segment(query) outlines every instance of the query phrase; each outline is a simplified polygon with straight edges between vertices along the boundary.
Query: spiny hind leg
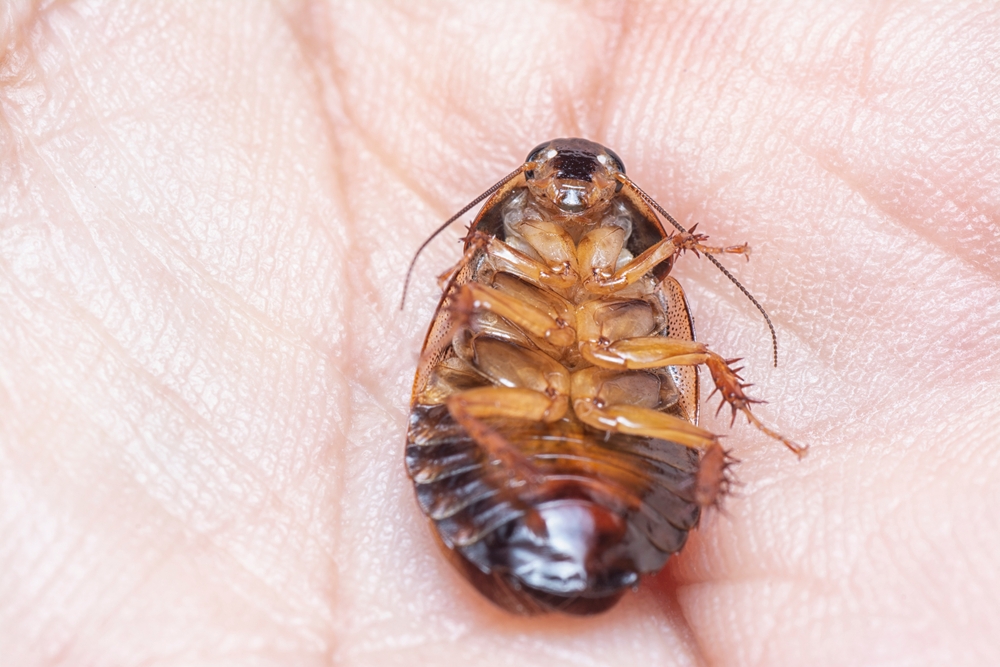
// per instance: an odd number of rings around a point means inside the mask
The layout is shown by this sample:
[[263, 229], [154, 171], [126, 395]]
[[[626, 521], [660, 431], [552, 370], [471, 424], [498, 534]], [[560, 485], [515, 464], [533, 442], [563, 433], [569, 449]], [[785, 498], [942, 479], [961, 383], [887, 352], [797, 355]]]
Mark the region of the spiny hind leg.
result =
[[484, 336], [472, 336], [468, 341], [456, 344], [455, 350], [459, 358], [474, 366], [478, 374], [494, 384], [459, 391], [449, 396], [444, 401], [451, 415], [489, 456], [491, 461], [499, 461], [512, 476], [526, 482], [537, 481], [538, 473], [513, 442], [504, 435], [510, 429], [493, 427], [490, 423], [523, 422], [549, 424], [563, 419], [569, 408], [570, 374], [565, 367], [541, 352], [524, 349], [508, 342]]
[[763, 424], [751, 411], [751, 404], [764, 402], [747, 395], [745, 390], [751, 385], [744, 382], [739, 374], [740, 368], [732, 368], [738, 359], [725, 359], [700, 342], [649, 336], [622, 339], [614, 342], [585, 341], [580, 344], [581, 355], [596, 366], [609, 369], [645, 369], [675, 366], [705, 365], [711, 373], [715, 388], [722, 396], [722, 404], [728, 404], [731, 408], [734, 421], [737, 412], [742, 412], [750, 423], [767, 435], [783, 444], [800, 458], [808, 449], [798, 444]]
[[730, 493], [731, 488], [736, 482], [732, 474], [729, 470], [732, 465], [739, 462], [718, 444], [707, 449], [701, 458], [698, 471], [695, 477], [693, 495], [695, 502], [702, 507], [713, 507], [720, 508], [722, 499]]
[[717, 506], [733, 482], [727, 470], [735, 461], [721, 445], [718, 436], [685, 420], [653, 409], [627, 405], [615, 405], [601, 406], [594, 401], [578, 400], [574, 402], [574, 412], [582, 422], [601, 430], [662, 439], [677, 443], [702, 452], [691, 492], [693, 501], [702, 507]]
[[683, 419], [664, 412], [660, 410], [661, 385], [654, 375], [642, 371], [614, 370], [595, 368], [585, 368], [572, 374], [570, 396], [575, 415], [585, 424], [604, 431], [664, 439], [695, 449], [704, 450], [718, 443], [718, 436]]
[[702, 450], [718, 444], [718, 436], [683, 419], [653, 409], [627, 405], [610, 405], [604, 406], [592, 401], [574, 401], [574, 412], [583, 423], [605, 431], [664, 439], [695, 449]]
[[543, 393], [527, 389], [503, 387], [483, 387], [454, 394], [445, 401], [449, 412], [455, 420], [486, 453], [490, 462], [498, 462], [509, 475], [513, 484], [538, 484], [542, 477], [527, 458], [505, 436], [485, 422], [486, 418], [522, 419], [536, 421], [556, 421], [565, 414], [567, 407], [565, 397], [560, 402]]
[[655, 374], [644, 371], [618, 371], [596, 368], [587, 368], [573, 373], [571, 395], [575, 414], [584, 423], [601, 430], [663, 439], [702, 451], [697, 472], [692, 482], [691, 499], [702, 507], [717, 506], [730, 487], [732, 479], [727, 470], [735, 460], [720, 445], [718, 436], [687, 421], [663, 412], [662, 387]]

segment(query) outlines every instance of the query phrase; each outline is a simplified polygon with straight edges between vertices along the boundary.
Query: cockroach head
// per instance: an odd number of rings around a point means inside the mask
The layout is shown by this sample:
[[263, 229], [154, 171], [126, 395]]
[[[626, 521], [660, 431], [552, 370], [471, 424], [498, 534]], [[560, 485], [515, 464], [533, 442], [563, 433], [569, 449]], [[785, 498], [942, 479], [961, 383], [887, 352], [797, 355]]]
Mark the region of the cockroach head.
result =
[[537, 146], [527, 157], [525, 175], [529, 189], [534, 196], [559, 213], [570, 216], [593, 211], [605, 207], [622, 185], [615, 175], [625, 173], [625, 168], [620, 158], [612, 151], [594, 142], [578, 138], [563, 138], [549, 141]]

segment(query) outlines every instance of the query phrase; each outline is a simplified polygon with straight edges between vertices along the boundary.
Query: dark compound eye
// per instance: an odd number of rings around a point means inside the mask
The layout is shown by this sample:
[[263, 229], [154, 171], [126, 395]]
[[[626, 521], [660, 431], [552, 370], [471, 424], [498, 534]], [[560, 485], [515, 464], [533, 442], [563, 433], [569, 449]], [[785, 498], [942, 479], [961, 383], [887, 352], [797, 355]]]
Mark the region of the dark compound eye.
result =
[[623, 162], [619, 156], [613, 151], [610, 149], [606, 148], [604, 149], [610, 158], [614, 161], [617, 168], [624, 175], [626, 172]]
[[541, 158], [543, 153], [549, 148], [552, 142], [548, 141], [538, 145], [530, 152], [524, 162], [533, 162]]

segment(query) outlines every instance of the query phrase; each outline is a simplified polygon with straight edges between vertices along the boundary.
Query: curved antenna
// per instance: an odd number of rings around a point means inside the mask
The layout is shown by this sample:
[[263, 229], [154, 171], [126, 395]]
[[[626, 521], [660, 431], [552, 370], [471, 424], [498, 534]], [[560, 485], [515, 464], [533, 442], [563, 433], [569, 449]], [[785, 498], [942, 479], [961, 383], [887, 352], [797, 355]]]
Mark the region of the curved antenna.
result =
[[412, 272], [418, 257], [434, 238], [471, 209], [523, 172], [529, 164], [525, 163], [503, 178], [480, 195], [443, 223], [426, 239], [422, 243], [415, 252], [407, 270], [399, 309], [403, 310]]
[[[721, 262], [711, 255], [704, 255], [744, 294], [763, 316], [769, 329], [772, 338], [773, 366], [778, 367], [778, 347], [775, 329], [766, 311], [750, 292], [727, 270]], [[681, 225], [650, 196], [646, 193], [628, 177], [620, 172], [617, 177], [657, 211], [663, 217], [682, 233], [689, 232]]]

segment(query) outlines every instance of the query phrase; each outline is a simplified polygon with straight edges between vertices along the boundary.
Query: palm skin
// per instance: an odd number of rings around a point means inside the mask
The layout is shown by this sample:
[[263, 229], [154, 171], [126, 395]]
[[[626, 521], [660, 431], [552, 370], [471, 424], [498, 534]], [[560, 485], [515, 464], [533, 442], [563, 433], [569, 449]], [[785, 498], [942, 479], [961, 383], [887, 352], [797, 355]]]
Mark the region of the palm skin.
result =
[[[14, 4], [0, 25], [0, 410], [0, 652], [11, 664], [468, 665], [723, 664], [727, 665], [994, 664], [1000, 630], [998, 551], [1000, 335], [1000, 71], [1000, 11], [975, 7], [764, 6], [600, 4], [286, 3]], [[802, 462], [752, 429], [704, 409], [704, 425], [728, 435], [742, 485], [658, 577], [601, 617], [520, 619], [491, 608], [444, 562], [415, 503], [401, 463], [410, 381], [436, 298], [435, 275], [459, 257], [454, 243], [440, 240], [421, 258], [406, 311], [397, 311], [405, 264], [434, 226], [519, 163], [533, 146], [555, 136], [587, 136], [616, 150], [634, 179], [680, 220], [722, 243], [750, 242], [754, 259], [728, 263], [771, 314], [780, 335], [781, 365], [772, 369], [767, 331], [745, 299], [707, 263], [687, 255], [674, 271], [687, 290], [701, 338], [727, 357], [744, 356], [761, 418], [812, 449]]]

